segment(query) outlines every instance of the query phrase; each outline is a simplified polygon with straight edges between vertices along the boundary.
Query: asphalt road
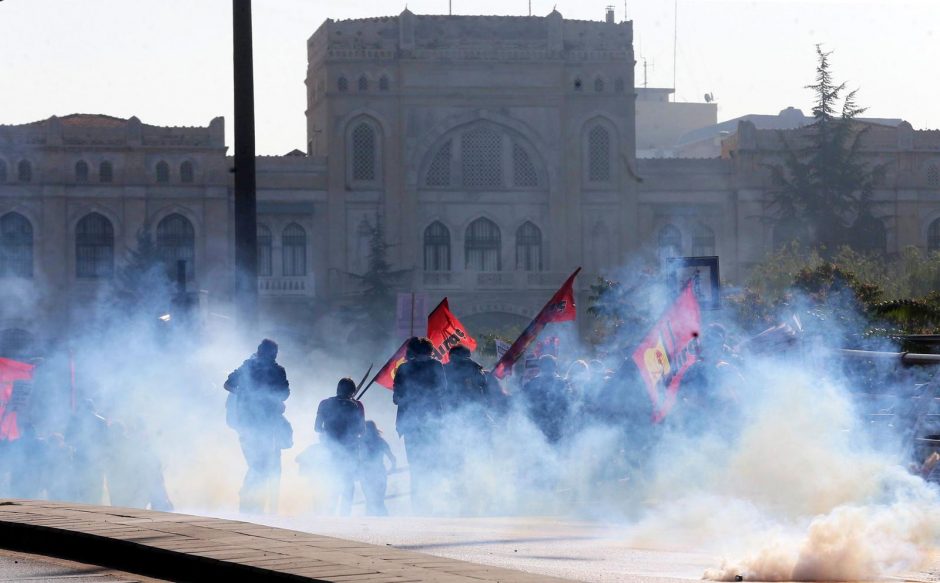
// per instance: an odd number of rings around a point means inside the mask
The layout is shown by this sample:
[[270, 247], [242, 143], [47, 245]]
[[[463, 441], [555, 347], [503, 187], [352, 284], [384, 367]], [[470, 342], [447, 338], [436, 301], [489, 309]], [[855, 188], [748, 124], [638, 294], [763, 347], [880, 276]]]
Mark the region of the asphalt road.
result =
[[158, 580], [113, 570], [98, 566], [82, 564], [46, 556], [20, 553], [0, 549], [0, 581], [25, 581], [38, 582], [47, 581], [75, 583], [108, 583], [153, 582]]

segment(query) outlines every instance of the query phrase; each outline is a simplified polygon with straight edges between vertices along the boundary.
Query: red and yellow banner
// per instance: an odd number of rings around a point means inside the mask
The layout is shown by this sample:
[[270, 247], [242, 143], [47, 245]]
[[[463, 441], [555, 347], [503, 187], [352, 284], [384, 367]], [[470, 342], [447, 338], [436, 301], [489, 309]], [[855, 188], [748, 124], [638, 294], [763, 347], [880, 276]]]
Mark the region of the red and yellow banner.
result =
[[17, 410], [12, 402], [13, 396], [14, 383], [18, 381], [28, 381], [32, 379], [34, 366], [26, 363], [0, 357], [0, 440], [14, 441], [20, 437], [20, 431], [17, 421]]
[[687, 285], [675, 302], [662, 316], [633, 353], [633, 359], [644, 381], [653, 406], [653, 421], [658, 423], [666, 417], [675, 403], [677, 394], [684, 375], [697, 360], [701, 318], [700, 306], [691, 285]]

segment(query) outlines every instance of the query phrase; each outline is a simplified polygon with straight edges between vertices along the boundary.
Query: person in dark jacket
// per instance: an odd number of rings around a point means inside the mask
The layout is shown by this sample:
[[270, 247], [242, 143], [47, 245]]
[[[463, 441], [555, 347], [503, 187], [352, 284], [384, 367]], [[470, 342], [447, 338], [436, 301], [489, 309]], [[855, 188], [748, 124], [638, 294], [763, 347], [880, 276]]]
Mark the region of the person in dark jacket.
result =
[[276, 362], [279, 347], [271, 339], [264, 339], [259, 345], [256, 353], [230, 374], [223, 387], [230, 392], [227, 404], [227, 422], [238, 432], [240, 443], [248, 468], [240, 494], [240, 508], [242, 512], [251, 513], [276, 512], [281, 468], [281, 450], [292, 446], [292, 428], [284, 416], [285, 402], [290, 393], [285, 369]]
[[449, 362], [444, 367], [447, 384], [447, 390], [443, 404], [445, 410], [457, 410], [467, 406], [484, 407], [487, 394], [487, 380], [483, 372], [483, 367], [471, 359], [471, 352], [466, 346], [458, 345], [449, 350]]
[[365, 417], [363, 404], [355, 399], [356, 385], [351, 378], [343, 378], [337, 383], [336, 396], [325, 399], [319, 404], [315, 422], [315, 431], [320, 434], [329, 453], [333, 471], [339, 515], [350, 515], [355, 484], [355, 473], [358, 465], [360, 441], [365, 429]]
[[[396, 459], [376, 423], [370, 420], [365, 423], [366, 428], [361, 443], [360, 474], [361, 485], [366, 502], [366, 514], [372, 516], [387, 516], [388, 512], [385, 503], [385, 499], [387, 488], [387, 474], [396, 468]], [[390, 468], [386, 470], [385, 461], [386, 457], [390, 463]]]
[[538, 361], [538, 375], [523, 385], [522, 395], [525, 409], [530, 419], [542, 432], [549, 443], [558, 443], [567, 431], [570, 420], [571, 400], [570, 391], [566, 381], [557, 374], [557, 361], [552, 355], [542, 355]]
[[396, 421], [397, 432], [403, 437], [410, 469], [412, 510], [421, 513], [429, 509], [428, 491], [437, 480], [437, 469], [440, 453], [437, 443], [440, 435], [440, 420], [442, 413], [442, 397], [448, 387], [442, 363], [432, 358], [433, 346], [429, 339], [413, 337], [407, 342], [406, 361], [396, 370], [393, 386], [393, 401], [398, 407]]

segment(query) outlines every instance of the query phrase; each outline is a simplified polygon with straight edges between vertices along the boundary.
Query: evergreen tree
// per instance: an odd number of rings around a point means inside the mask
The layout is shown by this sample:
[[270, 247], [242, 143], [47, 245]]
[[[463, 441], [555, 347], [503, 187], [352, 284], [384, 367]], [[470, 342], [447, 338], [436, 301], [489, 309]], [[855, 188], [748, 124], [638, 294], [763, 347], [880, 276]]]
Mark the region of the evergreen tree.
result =
[[826, 253], [834, 253], [841, 245], [850, 245], [862, 251], [884, 249], [884, 227], [872, 214], [874, 174], [881, 169], [872, 169], [860, 158], [860, 140], [869, 128], [856, 120], [866, 110], [856, 104], [857, 90], [849, 91], [839, 103], [846, 88], [846, 83], [835, 84], [828, 59], [832, 52], [825, 52], [817, 45], [816, 83], [807, 86], [815, 95], [813, 111], [814, 122], [791, 138], [794, 132], [779, 132], [784, 147], [783, 164], [769, 165], [773, 180], [778, 186], [771, 194], [770, 207], [772, 218], [784, 241], [798, 239], [812, 247], [822, 247]]
[[155, 309], [154, 302], [164, 302], [168, 296], [170, 283], [165, 265], [149, 230], [146, 225], [137, 232], [135, 249], [128, 249], [126, 260], [117, 271], [113, 291], [117, 304], [124, 308], [141, 308], [146, 310]]
[[386, 241], [384, 226], [380, 217], [377, 213], [374, 224], [368, 224], [369, 246], [367, 269], [363, 274], [349, 274], [362, 285], [362, 298], [364, 311], [369, 317], [370, 327], [390, 332], [395, 312], [395, 299], [396, 287], [407, 270], [393, 270], [388, 258], [388, 252], [393, 245]]

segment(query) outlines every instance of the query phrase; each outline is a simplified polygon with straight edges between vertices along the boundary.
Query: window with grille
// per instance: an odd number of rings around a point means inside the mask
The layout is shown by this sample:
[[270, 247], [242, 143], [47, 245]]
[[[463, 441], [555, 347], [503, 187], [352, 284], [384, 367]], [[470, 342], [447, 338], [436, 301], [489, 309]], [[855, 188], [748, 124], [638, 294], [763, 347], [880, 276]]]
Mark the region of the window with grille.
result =
[[194, 164], [190, 161], [183, 161], [180, 166], [180, 179], [182, 183], [192, 183], [194, 180]]
[[293, 222], [285, 228], [282, 234], [282, 268], [284, 276], [305, 276], [307, 272], [306, 267], [306, 233], [303, 227]]
[[703, 225], [698, 225], [692, 235], [692, 244], [691, 255], [696, 257], [705, 256], [712, 256], [716, 255], [716, 243], [714, 232], [709, 228]]
[[467, 228], [465, 236], [465, 269], [476, 271], [501, 271], [501, 243], [500, 230], [496, 224], [485, 218], [479, 218], [471, 223]]
[[348, 89], [348, 80], [344, 77], [339, 77], [337, 81], [337, 87], [338, 91], [342, 92], [346, 92]]
[[450, 251], [450, 236], [449, 231], [445, 225], [437, 220], [425, 229], [424, 236], [424, 270], [435, 272], [446, 272], [451, 270]]
[[390, 85], [388, 77], [384, 76], [382, 76], [379, 80], [379, 90], [381, 91], [385, 91], [389, 90]]
[[540, 228], [528, 221], [519, 227], [516, 234], [516, 269], [526, 271], [541, 271], [543, 268], [542, 249], [542, 240]]
[[611, 146], [610, 133], [604, 126], [596, 125], [588, 132], [588, 177], [590, 182], [609, 182], [611, 178], [611, 170], [610, 155]]
[[273, 272], [272, 259], [272, 234], [270, 229], [266, 225], [257, 224], [257, 249], [258, 275], [267, 277], [272, 276]]
[[480, 127], [465, 132], [461, 137], [463, 183], [465, 187], [476, 188], [498, 187], [502, 186], [502, 135], [494, 130], [486, 127]]
[[30, 182], [32, 179], [32, 167], [31, 163], [27, 160], [21, 160], [18, 164], [17, 173], [19, 183], [20, 182]]
[[451, 164], [452, 158], [451, 154], [452, 146], [452, 142], [448, 139], [441, 147], [435, 155], [428, 169], [426, 180], [427, 186], [436, 186], [441, 187], [451, 185]]
[[0, 183], [6, 182], [7, 178], [7, 165], [4, 160], [0, 160]]
[[534, 187], [538, 185], [538, 178], [536, 170], [527, 151], [519, 144], [513, 143], [513, 184], [517, 187]]
[[926, 178], [926, 183], [928, 187], [933, 188], [940, 188], [940, 170], [937, 165], [932, 165], [927, 169]]
[[927, 241], [927, 248], [928, 252], [940, 252], [940, 219], [936, 219], [928, 226]]
[[78, 161], [75, 166], [75, 178], [76, 182], [83, 183], [88, 182], [89, 172], [89, 168], [88, 164], [84, 161]]
[[599, 77], [595, 79], [594, 84], [594, 88], [595, 92], [603, 92], [605, 87], [605, 83], [604, 83], [603, 79]]
[[358, 90], [363, 92], [368, 90], [368, 81], [367, 77], [363, 75], [359, 77], [358, 82]]
[[658, 240], [661, 258], [679, 257], [682, 253], [682, 235], [678, 228], [672, 225], [666, 225], [660, 230]]
[[112, 277], [114, 269], [114, 232], [112, 223], [104, 216], [98, 213], [92, 213], [82, 218], [76, 225], [76, 277], [86, 279], [103, 279]]
[[23, 216], [17, 213], [9, 213], [0, 218], [0, 276], [10, 276], [28, 278], [33, 277], [33, 231], [31, 223]]
[[102, 183], [111, 183], [113, 180], [113, 167], [111, 163], [107, 161], [105, 161], [100, 164], [99, 169], [99, 181]]
[[374, 128], [366, 122], [360, 122], [353, 130], [351, 134], [352, 176], [353, 181], [365, 181], [370, 182], [376, 180], [377, 172], [376, 133]]
[[170, 174], [169, 169], [169, 165], [165, 161], [161, 161], [157, 163], [155, 170], [156, 170], [156, 181], [159, 183], [168, 183]]
[[159, 255], [166, 268], [168, 276], [175, 280], [177, 273], [177, 266], [179, 261], [186, 261], [186, 280], [192, 280], [194, 276], [195, 244], [195, 233], [192, 223], [185, 217], [175, 212], [167, 216], [158, 223], [157, 228], [156, 246]]

